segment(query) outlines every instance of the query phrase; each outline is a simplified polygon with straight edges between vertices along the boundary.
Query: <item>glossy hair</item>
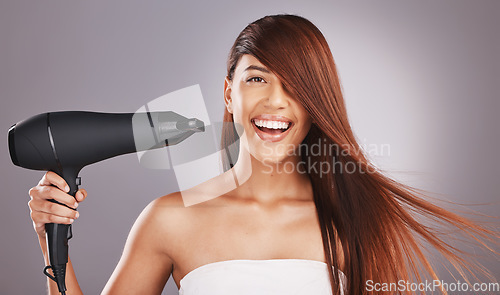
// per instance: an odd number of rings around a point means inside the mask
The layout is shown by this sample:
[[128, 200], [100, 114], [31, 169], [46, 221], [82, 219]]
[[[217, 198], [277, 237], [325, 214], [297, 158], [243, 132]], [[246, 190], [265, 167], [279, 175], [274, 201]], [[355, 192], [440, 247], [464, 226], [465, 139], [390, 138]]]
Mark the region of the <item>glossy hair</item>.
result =
[[[436, 248], [463, 276], [462, 270], [483, 270], [481, 266], [466, 259], [460, 250], [444, 240], [437, 226], [447, 226], [462, 231], [468, 239], [487, 247], [483, 240], [494, 240], [492, 232], [459, 215], [443, 209], [425, 200], [422, 191], [396, 181], [386, 176], [371, 163], [361, 149], [351, 129], [334, 60], [327, 42], [318, 28], [305, 18], [293, 15], [273, 15], [264, 17], [250, 24], [240, 33], [230, 51], [227, 66], [227, 77], [232, 80], [236, 66], [242, 55], [249, 54], [255, 57], [281, 80], [285, 90], [305, 108], [314, 121], [302, 145], [306, 147], [319, 142], [335, 147], [333, 154], [300, 153], [303, 161], [337, 163], [329, 174], [321, 174], [313, 170], [309, 172], [321, 231], [326, 262], [328, 266], [333, 295], [339, 293], [339, 274], [331, 269], [339, 269], [340, 260], [336, 253], [344, 253], [344, 266], [342, 270], [346, 276], [346, 294], [370, 294], [364, 285], [368, 279], [377, 282], [420, 281], [422, 274], [433, 279], [439, 279], [424, 253], [424, 243]], [[230, 124], [224, 124], [221, 142], [222, 148], [229, 148], [237, 139], [237, 134]], [[355, 163], [357, 168], [354, 173], [346, 173], [349, 163]], [[224, 122], [233, 122], [232, 114], [225, 110]], [[222, 163], [226, 171], [233, 165], [226, 160]], [[426, 219], [432, 227], [423, 224]]]

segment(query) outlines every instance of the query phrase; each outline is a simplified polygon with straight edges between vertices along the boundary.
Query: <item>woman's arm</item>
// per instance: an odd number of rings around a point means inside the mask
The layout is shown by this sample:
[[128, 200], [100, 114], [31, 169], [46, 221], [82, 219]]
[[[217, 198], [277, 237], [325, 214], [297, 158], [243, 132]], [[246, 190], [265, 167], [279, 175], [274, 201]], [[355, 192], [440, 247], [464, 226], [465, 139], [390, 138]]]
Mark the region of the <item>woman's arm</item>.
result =
[[125, 246], [124, 251], [120, 260], [110, 279], [103, 290], [102, 294], [161, 294], [162, 291], [173, 269], [173, 261], [166, 252], [168, 245], [173, 239], [169, 237], [166, 228], [171, 224], [164, 206], [159, 205], [160, 200], [158, 199], [148, 205], [139, 216], [131, 230]]
[[[182, 202], [171, 194], [151, 202], [143, 211], [134, 224], [128, 238], [120, 261], [104, 290], [102, 294], [161, 294], [163, 288], [173, 269], [173, 261], [166, 252], [175, 240], [171, 237], [177, 234], [170, 229], [180, 229], [176, 224], [181, 211], [173, 208], [183, 208]], [[77, 212], [67, 207], [76, 208], [80, 202], [86, 198], [87, 192], [82, 189], [76, 194], [76, 199], [67, 194], [66, 183], [63, 178], [52, 172], [47, 172], [37, 185], [28, 191], [31, 198], [28, 204], [30, 210], [34, 228], [37, 234], [46, 265], [49, 265], [48, 255], [45, 232], [45, 223], [51, 223], [70, 224], [78, 217]], [[78, 295], [83, 294], [77, 281], [70, 258], [66, 271], [66, 279], [67, 295]], [[49, 295], [55, 295], [59, 294], [56, 284], [48, 278]], [[57, 200], [60, 204], [50, 202], [51, 198]]]

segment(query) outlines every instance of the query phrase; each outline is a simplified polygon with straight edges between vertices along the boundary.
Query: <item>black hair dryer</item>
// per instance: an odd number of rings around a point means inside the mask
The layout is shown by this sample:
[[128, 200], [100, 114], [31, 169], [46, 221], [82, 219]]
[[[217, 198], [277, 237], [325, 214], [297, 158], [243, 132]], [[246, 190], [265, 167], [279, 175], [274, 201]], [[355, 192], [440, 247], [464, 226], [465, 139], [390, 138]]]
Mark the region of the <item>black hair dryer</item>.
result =
[[[70, 194], [75, 196], [80, 184], [79, 172], [84, 166], [119, 155], [177, 144], [196, 132], [204, 132], [204, 122], [194, 118], [189, 119], [170, 111], [162, 112], [128, 113], [117, 114], [76, 111], [65, 111], [40, 114], [13, 125], [8, 132], [8, 141], [11, 160], [16, 165], [24, 168], [36, 170], [53, 171], [62, 176], [70, 187]], [[57, 283], [60, 293], [65, 294], [66, 290], [65, 281], [66, 265], [68, 261], [68, 241], [72, 236], [71, 225], [57, 224], [46, 224], [47, 242], [50, 265], [45, 267], [44, 273]], [[53, 276], [46, 271], [52, 268]]]

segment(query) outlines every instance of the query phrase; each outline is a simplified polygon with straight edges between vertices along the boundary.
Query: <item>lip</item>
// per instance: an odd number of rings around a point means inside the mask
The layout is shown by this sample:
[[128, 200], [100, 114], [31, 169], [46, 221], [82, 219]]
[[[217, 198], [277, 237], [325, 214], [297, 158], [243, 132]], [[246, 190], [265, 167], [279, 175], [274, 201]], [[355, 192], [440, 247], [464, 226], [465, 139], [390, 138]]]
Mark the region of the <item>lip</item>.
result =
[[[251, 123], [255, 131], [260, 138], [264, 141], [273, 142], [277, 142], [283, 140], [294, 126], [294, 125], [293, 121], [284, 116], [279, 115], [263, 114], [262, 114], [251, 119]], [[287, 122], [290, 124], [289, 128], [285, 131], [279, 134], [272, 135], [264, 132], [262, 131], [255, 125], [254, 120], [269, 120], [276, 121]]]
[[264, 120], [271, 120], [276, 121], [289, 122], [293, 124], [292, 120], [284, 116], [278, 115], [265, 114], [261, 114], [251, 119], [252, 121], [257, 119]]

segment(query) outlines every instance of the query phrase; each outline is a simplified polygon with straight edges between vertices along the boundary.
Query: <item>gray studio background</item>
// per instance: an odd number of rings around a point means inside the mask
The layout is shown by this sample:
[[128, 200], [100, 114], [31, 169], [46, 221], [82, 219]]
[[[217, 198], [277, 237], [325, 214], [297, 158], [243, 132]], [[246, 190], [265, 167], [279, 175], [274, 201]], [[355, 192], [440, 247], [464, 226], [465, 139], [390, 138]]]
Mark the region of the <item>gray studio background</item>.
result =
[[[29, 218], [28, 189], [36, 184], [43, 173], [21, 169], [12, 165], [8, 155], [7, 130], [14, 123], [42, 112], [64, 110], [83, 110], [107, 112], [133, 112], [146, 103], [164, 94], [195, 84], [200, 84], [211, 120], [220, 122], [223, 109], [223, 85], [227, 53], [238, 33], [250, 22], [267, 14], [296, 13], [309, 19], [321, 29], [329, 42], [338, 66], [352, 126], [361, 142], [373, 146], [390, 145], [390, 154], [374, 155], [374, 161], [407, 183], [444, 195], [450, 200], [462, 203], [490, 203], [473, 209], [498, 217], [500, 120], [497, 114], [500, 110], [499, 104], [500, 1], [471, 0], [425, 1], [260, 1], [50, 1], [0, 0], [0, 128], [5, 134], [0, 146], [1, 192], [0, 221], [0, 289], [2, 294], [45, 294], [45, 280], [41, 252]], [[70, 252], [80, 284], [86, 294], [99, 294], [118, 261], [129, 230], [137, 216], [151, 200], [177, 190], [172, 171], [149, 170], [139, 165], [136, 155], [127, 155], [85, 167], [80, 174], [90, 197], [78, 208], [82, 216], [74, 225], [74, 237], [70, 242]], [[482, 259], [496, 277], [500, 277], [499, 257]], [[174, 282], [170, 280], [163, 294], [178, 294]]]

